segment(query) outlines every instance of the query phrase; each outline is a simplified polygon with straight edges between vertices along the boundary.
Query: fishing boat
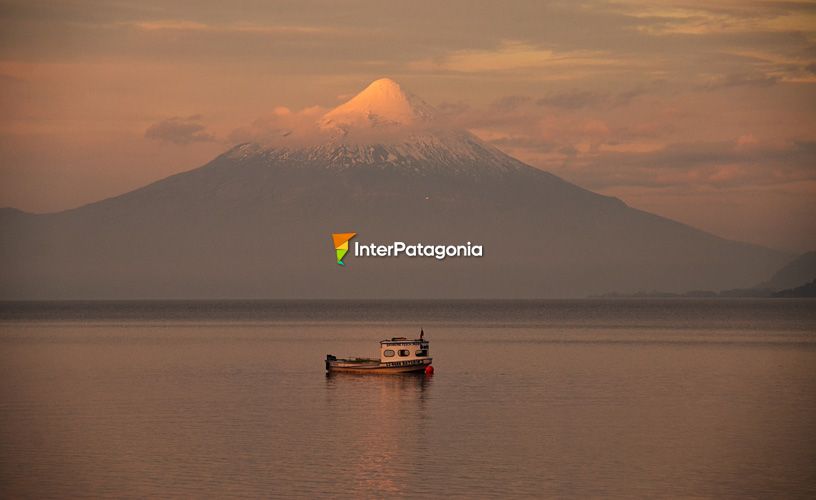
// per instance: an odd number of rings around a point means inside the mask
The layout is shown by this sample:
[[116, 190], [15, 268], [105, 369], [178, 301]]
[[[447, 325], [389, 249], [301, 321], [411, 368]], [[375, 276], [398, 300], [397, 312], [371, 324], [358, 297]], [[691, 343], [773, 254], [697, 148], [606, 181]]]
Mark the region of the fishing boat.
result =
[[355, 373], [398, 373], [421, 372], [428, 374], [433, 374], [432, 359], [429, 355], [429, 341], [424, 339], [424, 331], [420, 331], [420, 338], [411, 340], [405, 337], [395, 337], [380, 341], [380, 358], [339, 358], [327, 353], [325, 364], [327, 372], [332, 373], [338, 372]]

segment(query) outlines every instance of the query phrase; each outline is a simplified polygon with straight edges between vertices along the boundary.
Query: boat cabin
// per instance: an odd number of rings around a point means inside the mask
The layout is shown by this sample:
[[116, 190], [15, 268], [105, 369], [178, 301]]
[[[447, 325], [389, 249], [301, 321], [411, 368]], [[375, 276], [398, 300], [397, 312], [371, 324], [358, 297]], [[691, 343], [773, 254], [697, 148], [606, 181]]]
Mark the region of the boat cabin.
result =
[[391, 363], [425, 360], [429, 357], [429, 341], [421, 339], [410, 340], [404, 337], [395, 337], [388, 340], [384, 340], [380, 341], [380, 362], [383, 363], [393, 364]]
[[421, 331], [418, 339], [410, 340], [404, 337], [397, 337], [380, 341], [380, 359], [362, 358], [347, 358], [339, 359], [331, 354], [327, 354], [325, 364], [327, 372], [368, 373], [396, 373], [423, 372], [427, 374], [433, 374], [432, 359], [429, 355], [429, 342], [424, 339], [424, 331]]

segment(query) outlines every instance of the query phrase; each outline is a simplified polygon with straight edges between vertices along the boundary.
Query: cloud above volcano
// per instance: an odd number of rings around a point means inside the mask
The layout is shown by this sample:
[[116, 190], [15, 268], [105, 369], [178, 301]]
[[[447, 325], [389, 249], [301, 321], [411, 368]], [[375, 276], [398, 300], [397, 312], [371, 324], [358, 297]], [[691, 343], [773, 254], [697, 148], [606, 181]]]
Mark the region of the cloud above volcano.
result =
[[206, 131], [206, 126], [201, 123], [202, 118], [201, 115], [192, 115], [187, 117], [173, 117], [162, 120], [148, 127], [144, 134], [146, 138], [178, 144], [188, 144], [194, 142], [210, 142], [215, 141], [215, 136]]

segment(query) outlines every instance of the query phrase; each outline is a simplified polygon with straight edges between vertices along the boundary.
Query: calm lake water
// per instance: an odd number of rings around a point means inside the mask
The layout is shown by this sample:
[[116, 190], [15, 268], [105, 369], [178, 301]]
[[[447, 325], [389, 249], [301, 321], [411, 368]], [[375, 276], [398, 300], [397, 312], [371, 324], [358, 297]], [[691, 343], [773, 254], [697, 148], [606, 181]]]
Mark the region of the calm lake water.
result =
[[[0, 308], [0, 487], [1, 497], [445, 497], [816, 497], [816, 300], [588, 300], [511, 302], [181, 302], [4, 304]], [[436, 375], [325, 375], [324, 355], [375, 355], [380, 338], [417, 335], [421, 326], [430, 341]]]

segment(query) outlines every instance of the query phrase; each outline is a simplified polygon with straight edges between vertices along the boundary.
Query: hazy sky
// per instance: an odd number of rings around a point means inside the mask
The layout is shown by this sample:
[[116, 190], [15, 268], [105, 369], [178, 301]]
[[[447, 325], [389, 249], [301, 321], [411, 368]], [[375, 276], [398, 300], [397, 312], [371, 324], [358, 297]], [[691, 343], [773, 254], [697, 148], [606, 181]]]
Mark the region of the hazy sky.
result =
[[673, 218], [726, 237], [797, 251], [816, 248], [816, 2], [732, 1], [509, 2], [439, 1], [420, 2], [334, 1], [137, 2], [0, 0], [0, 204], [37, 212], [61, 210], [120, 193], [176, 172], [196, 168], [245, 136], [248, 130], [287, 114], [308, 118], [336, 105], [378, 77], [389, 76], [443, 111], [449, 118], [516, 157], [590, 189], [621, 198], [630, 205]]

